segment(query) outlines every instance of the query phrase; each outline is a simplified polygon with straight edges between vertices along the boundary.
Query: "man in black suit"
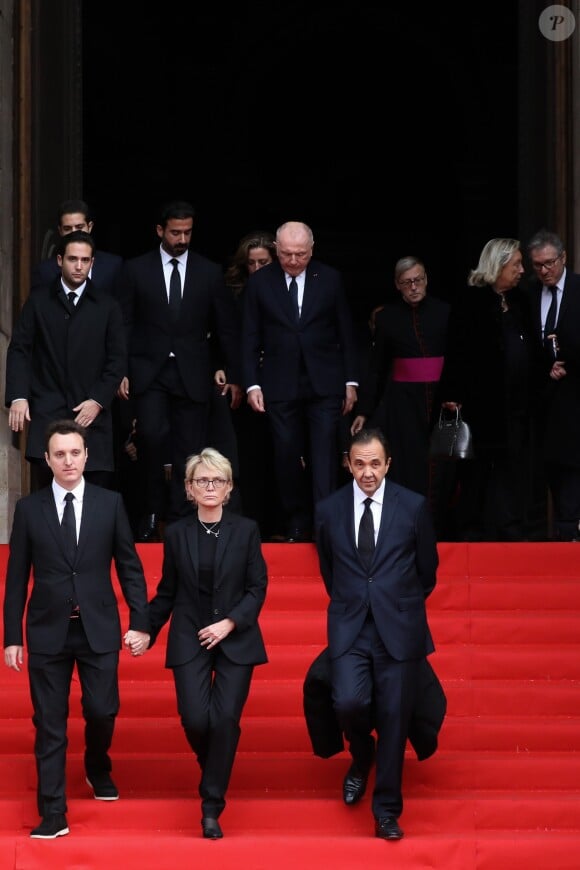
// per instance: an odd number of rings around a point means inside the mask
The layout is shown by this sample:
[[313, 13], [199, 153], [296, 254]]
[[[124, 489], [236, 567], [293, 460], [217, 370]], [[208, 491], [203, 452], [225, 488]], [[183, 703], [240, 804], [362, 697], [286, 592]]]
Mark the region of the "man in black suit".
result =
[[120, 305], [114, 297], [96, 289], [89, 276], [94, 259], [94, 241], [88, 233], [76, 230], [62, 237], [57, 258], [60, 272], [52, 283], [29, 296], [16, 323], [7, 353], [5, 402], [9, 410], [9, 425], [14, 432], [22, 431], [29, 422], [25, 455], [35, 471], [34, 489], [46, 485], [51, 479], [45, 460], [45, 435], [47, 424], [56, 419], [71, 418], [87, 429], [89, 452], [86, 476], [93, 483], [110, 486], [114, 463], [111, 404], [126, 370], [126, 344]]
[[[78, 199], [69, 199], [60, 203], [57, 216], [57, 231], [60, 238], [72, 232], [81, 231], [91, 234], [95, 223], [90, 216], [90, 210], [88, 205], [85, 201]], [[94, 260], [89, 275], [95, 287], [100, 290], [116, 295], [123, 262], [120, 256], [97, 249], [94, 253]], [[31, 293], [44, 286], [51, 285], [61, 272], [57, 256], [59, 247], [57, 243], [53, 255], [40, 261], [32, 270], [31, 281]]]
[[353, 761], [343, 782], [343, 800], [351, 806], [363, 797], [376, 753], [376, 778], [372, 801], [376, 837], [394, 841], [404, 836], [398, 822], [403, 807], [402, 778], [406, 742], [421, 681], [425, 657], [435, 650], [428, 624], [425, 600], [435, 587], [438, 558], [435, 535], [426, 497], [386, 480], [391, 458], [386, 441], [380, 429], [363, 429], [353, 436], [348, 456], [349, 468], [355, 480], [316, 505], [315, 528], [321, 573], [330, 598], [327, 622], [333, 704], [340, 728], [348, 742]]
[[[339, 271], [312, 258], [314, 240], [311, 229], [302, 222], [287, 222], [278, 228], [276, 235], [277, 260], [249, 276], [245, 293], [242, 341], [243, 376], [249, 404], [255, 412], [267, 414], [273, 437], [275, 466], [282, 509], [285, 515], [288, 542], [311, 540], [313, 504], [336, 489], [340, 462], [339, 431], [341, 414], [349, 414], [357, 397], [358, 357], [350, 313]], [[312, 496], [308, 494], [308, 476], [312, 483]]]
[[123, 380], [119, 396], [133, 401], [139, 446], [139, 457], [145, 472], [145, 514], [137, 538], [144, 543], [158, 538], [158, 523], [165, 507], [165, 483], [163, 468], [168, 443], [172, 469], [170, 499], [167, 520], [172, 522], [188, 510], [183, 485], [186, 458], [205, 447], [210, 394], [213, 384], [210, 343], [217, 340], [226, 362], [228, 383], [239, 384], [239, 332], [232, 295], [225, 287], [221, 266], [189, 249], [195, 213], [190, 202], [174, 201], [163, 207], [156, 229], [161, 246], [125, 263], [121, 284], [121, 299], [128, 340], [128, 377]]
[[34, 579], [26, 613], [26, 638], [28, 649], [28, 669], [36, 735], [34, 747], [38, 779], [37, 800], [41, 823], [31, 831], [32, 838], [51, 839], [68, 833], [65, 779], [69, 693], [75, 664], [80, 681], [86, 743], [84, 760], [87, 782], [98, 800], [114, 801], [120, 796], [111, 776], [110, 748], [119, 707], [118, 664], [121, 635], [120, 615], [111, 575], [112, 560], [130, 615], [125, 641], [128, 646], [148, 636], [149, 626], [146, 582], [120, 494], [86, 482], [83, 475], [87, 457], [85, 430], [72, 420], [54, 421], [47, 429], [45, 458], [54, 476], [52, 485], [17, 501], [11, 536], [4, 599], [4, 657], [6, 666], [20, 672], [23, 661], [23, 620], [31, 575]]
[[536, 278], [529, 289], [532, 331], [536, 339], [535, 349], [536, 397], [535, 419], [548, 487], [551, 494], [553, 511], [553, 533], [556, 541], [570, 541], [580, 538], [580, 276], [568, 270], [566, 264], [566, 251], [562, 240], [553, 232], [542, 229], [529, 240], [527, 249]]

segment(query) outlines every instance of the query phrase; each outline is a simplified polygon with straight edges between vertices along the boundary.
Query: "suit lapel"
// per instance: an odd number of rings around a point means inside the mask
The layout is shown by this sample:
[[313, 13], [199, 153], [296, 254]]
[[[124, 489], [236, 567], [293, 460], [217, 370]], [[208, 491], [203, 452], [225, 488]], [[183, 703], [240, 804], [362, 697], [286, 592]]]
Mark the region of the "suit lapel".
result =
[[217, 584], [222, 572], [221, 571], [223, 560], [227, 552], [228, 545], [232, 535], [232, 524], [231, 519], [223, 512], [219, 535], [217, 542], [214, 567], [214, 586]]
[[301, 312], [300, 321], [304, 323], [310, 315], [312, 311], [317, 299], [319, 299], [318, 274], [316, 267], [312, 268], [312, 264], [309, 263], [306, 270], [304, 285], [304, 291]]
[[294, 311], [290, 297], [288, 285], [284, 271], [280, 268], [279, 273], [275, 280], [275, 291], [281, 299], [282, 307], [285, 312], [289, 322], [294, 326], [296, 326]]
[[85, 482], [85, 487], [83, 497], [83, 502], [81, 514], [81, 518], [76, 555], [79, 557], [86, 546], [88, 540], [91, 524], [91, 517], [98, 516], [98, 509], [96, 505], [98, 494], [91, 486]]
[[59, 520], [52, 487], [48, 487], [42, 497], [42, 510], [48, 525], [67, 563], [71, 565], [73, 564], [67, 551]]
[[186, 527], [185, 531], [187, 547], [192, 564], [196, 581], [196, 588], [199, 574], [199, 559], [198, 536], [198, 531], [197, 512], [194, 518]]
[[389, 531], [395, 515], [398, 498], [396, 492], [392, 490], [387, 481], [385, 481], [385, 485], [381, 517], [374, 557], [380, 556], [385, 547], [389, 537]]

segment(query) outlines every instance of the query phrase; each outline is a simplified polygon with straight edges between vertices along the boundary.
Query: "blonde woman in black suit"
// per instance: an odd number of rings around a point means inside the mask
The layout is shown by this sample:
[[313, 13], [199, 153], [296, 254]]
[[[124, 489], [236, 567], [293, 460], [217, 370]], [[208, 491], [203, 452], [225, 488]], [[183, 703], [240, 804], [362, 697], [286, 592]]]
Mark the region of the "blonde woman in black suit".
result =
[[[225, 797], [241, 732], [240, 719], [248, 694], [255, 665], [266, 663], [267, 657], [258, 619], [266, 595], [267, 569], [262, 553], [258, 527], [255, 521], [224, 509], [233, 487], [231, 463], [214, 448], [206, 448], [186, 462], [185, 487], [188, 500], [197, 505], [197, 511], [167, 527], [165, 536], [162, 576], [150, 605], [152, 642], [171, 615], [165, 665], [173, 671], [179, 713], [186, 737], [198, 760], [201, 770], [199, 792], [202, 802], [202, 833], [205, 838], [217, 839], [223, 836], [218, 819], [226, 804]], [[142, 640], [137, 639], [135, 653], [140, 653]]]

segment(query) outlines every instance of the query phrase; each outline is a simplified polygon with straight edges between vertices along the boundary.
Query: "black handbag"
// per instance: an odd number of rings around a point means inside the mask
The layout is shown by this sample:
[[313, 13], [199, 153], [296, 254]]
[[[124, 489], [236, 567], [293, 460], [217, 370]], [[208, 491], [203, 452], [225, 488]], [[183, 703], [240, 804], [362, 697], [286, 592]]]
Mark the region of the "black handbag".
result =
[[430, 442], [430, 456], [434, 458], [451, 459], [469, 459], [473, 457], [472, 433], [468, 424], [464, 421], [458, 407], [454, 412], [441, 408], [438, 422], [432, 430]]

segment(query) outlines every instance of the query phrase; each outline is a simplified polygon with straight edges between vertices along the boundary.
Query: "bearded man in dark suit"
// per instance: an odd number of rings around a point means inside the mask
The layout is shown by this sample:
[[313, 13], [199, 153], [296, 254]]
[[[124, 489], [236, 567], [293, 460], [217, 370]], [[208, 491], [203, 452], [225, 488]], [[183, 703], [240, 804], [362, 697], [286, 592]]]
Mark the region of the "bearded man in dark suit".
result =
[[126, 261], [121, 282], [121, 300], [128, 342], [128, 377], [123, 379], [119, 396], [133, 401], [139, 447], [145, 475], [144, 515], [136, 538], [143, 542], [157, 540], [159, 533], [159, 520], [165, 509], [166, 489], [163, 468], [164, 461], [171, 464], [171, 490], [166, 520], [173, 521], [189, 512], [183, 486], [186, 459], [205, 447], [210, 395], [213, 386], [212, 343], [217, 342], [226, 364], [227, 379], [233, 390], [239, 392], [239, 330], [232, 295], [225, 285], [221, 266], [190, 249], [195, 212], [191, 203], [175, 200], [163, 207], [156, 228], [160, 245], [144, 255]]

